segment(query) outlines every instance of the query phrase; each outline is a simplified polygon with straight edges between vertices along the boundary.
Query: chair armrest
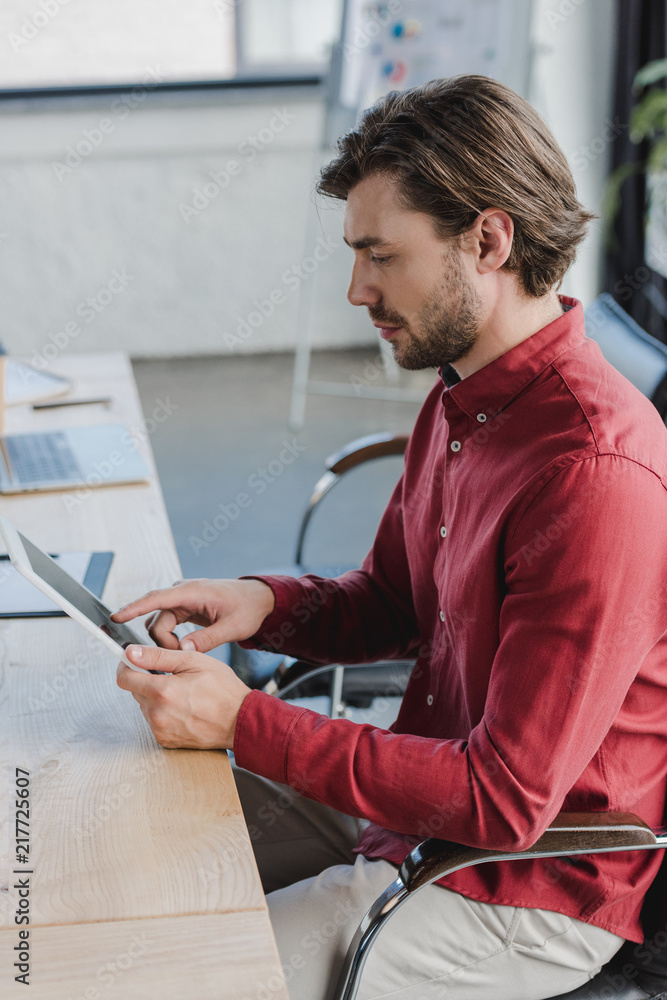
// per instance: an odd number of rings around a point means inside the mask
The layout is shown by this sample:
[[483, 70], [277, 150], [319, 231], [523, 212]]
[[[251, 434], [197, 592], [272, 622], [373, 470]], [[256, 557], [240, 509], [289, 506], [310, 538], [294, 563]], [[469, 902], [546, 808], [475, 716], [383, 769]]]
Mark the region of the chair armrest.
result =
[[325, 468], [338, 476], [367, 461], [386, 456], [395, 455], [400, 455], [404, 453], [409, 439], [408, 435], [394, 435], [390, 433], [376, 433], [359, 438], [348, 443], [328, 458], [325, 463]]
[[507, 852], [473, 848], [447, 841], [429, 839], [420, 844], [404, 859], [396, 879], [377, 899], [363, 918], [349, 947], [334, 996], [335, 1000], [354, 1000], [363, 968], [371, 947], [383, 925], [414, 892], [457, 870], [485, 862], [521, 860], [532, 858], [568, 856], [626, 850], [667, 848], [667, 827], [653, 830], [635, 815], [626, 813], [563, 813], [556, 817], [553, 823], [532, 847], [519, 852]]
[[326, 471], [320, 478], [315, 485], [302, 518], [298, 536], [294, 563], [301, 567], [306, 533], [311, 518], [316, 508], [324, 498], [336, 484], [344, 473], [368, 461], [382, 457], [403, 454], [409, 439], [407, 435], [394, 435], [390, 433], [377, 433], [353, 440], [325, 460]]
[[335, 1000], [354, 1000], [363, 968], [372, 945], [383, 925], [413, 893], [442, 877], [460, 869], [486, 862], [521, 860], [532, 858], [568, 856], [626, 850], [667, 848], [667, 827], [653, 830], [635, 815], [626, 813], [562, 813], [556, 817], [553, 823], [532, 847], [519, 852], [507, 852], [473, 848], [447, 841], [428, 839], [416, 847], [404, 860], [397, 877], [375, 901], [362, 920], [348, 949], [334, 996]]
[[277, 668], [274, 673], [271, 681], [272, 687], [267, 693], [275, 694], [279, 692], [282, 698], [284, 689], [292, 687], [305, 677], [314, 673], [326, 672], [334, 668], [331, 666], [323, 667], [307, 661], [286, 657]]
[[[362, 677], [366, 674], [373, 676], [380, 674], [389, 676], [388, 684], [393, 695], [402, 695], [409, 675], [414, 666], [415, 659], [381, 660], [361, 663], [317, 665], [307, 661], [285, 657], [274, 672], [272, 679], [264, 689], [267, 693], [277, 695], [282, 698], [302, 683], [330, 673], [342, 666], [348, 675], [357, 674]], [[387, 697], [386, 685], [382, 685], [377, 694]]]
[[667, 830], [663, 828], [653, 830], [635, 815], [627, 813], [563, 813], [556, 817], [553, 823], [533, 846], [521, 851], [511, 852], [473, 848], [451, 842], [434, 839], [426, 840], [411, 851], [401, 865], [399, 875], [407, 891], [412, 892], [460, 869], [487, 862], [576, 855], [639, 849], [655, 849], [667, 847]]

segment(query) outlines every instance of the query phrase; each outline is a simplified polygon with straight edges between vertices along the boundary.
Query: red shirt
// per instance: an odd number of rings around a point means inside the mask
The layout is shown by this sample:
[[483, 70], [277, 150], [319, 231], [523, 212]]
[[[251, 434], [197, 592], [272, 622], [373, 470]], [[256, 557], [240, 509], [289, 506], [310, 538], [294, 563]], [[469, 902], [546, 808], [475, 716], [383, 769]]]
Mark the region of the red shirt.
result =
[[[254, 691], [243, 701], [233, 747], [238, 764], [346, 813], [371, 820], [356, 849], [365, 855], [398, 863], [421, 838], [435, 836], [473, 846], [513, 851], [533, 844], [559, 811], [634, 811], [652, 826], [662, 823], [667, 771], [667, 431], [653, 405], [605, 361], [597, 345], [585, 336], [581, 303], [563, 299], [572, 309], [494, 361], [448, 389], [439, 380], [421, 410], [407, 450], [405, 468], [363, 567], [330, 581], [313, 576], [264, 578], [276, 595], [276, 607], [252, 642], [320, 663], [364, 661], [418, 654], [396, 723], [388, 730], [326, 717]], [[634, 940], [643, 940], [639, 917], [642, 898], [659, 865], [662, 852], [625, 852], [572, 859], [492, 863], [457, 872], [441, 883], [479, 901], [556, 910]]]

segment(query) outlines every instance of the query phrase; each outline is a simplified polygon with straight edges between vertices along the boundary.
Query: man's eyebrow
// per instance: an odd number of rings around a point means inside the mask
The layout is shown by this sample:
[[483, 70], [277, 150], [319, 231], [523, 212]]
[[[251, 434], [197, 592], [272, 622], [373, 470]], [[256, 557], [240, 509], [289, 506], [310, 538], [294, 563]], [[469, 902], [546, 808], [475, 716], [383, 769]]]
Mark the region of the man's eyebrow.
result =
[[372, 236], [364, 237], [358, 240], [348, 241], [347, 238], [343, 236], [344, 242], [353, 249], [358, 250], [366, 249], [371, 247], [384, 248], [395, 246], [391, 241], [377, 237]]

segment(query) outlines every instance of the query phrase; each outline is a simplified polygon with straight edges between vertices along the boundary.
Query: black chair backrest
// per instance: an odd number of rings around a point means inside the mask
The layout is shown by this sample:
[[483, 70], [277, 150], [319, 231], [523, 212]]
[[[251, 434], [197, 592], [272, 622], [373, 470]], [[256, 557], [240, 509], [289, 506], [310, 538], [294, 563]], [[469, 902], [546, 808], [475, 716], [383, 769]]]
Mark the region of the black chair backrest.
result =
[[646, 986], [652, 987], [655, 980], [661, 984], [663, 989], [667, 988], [667, 852], [666, 852], [659, 871], [647, 894], [642, 910], [642, 920], [645, 938], [644, 944], [633, 948], [633, 960], [640, 972], [642, 981], [646, 981]]

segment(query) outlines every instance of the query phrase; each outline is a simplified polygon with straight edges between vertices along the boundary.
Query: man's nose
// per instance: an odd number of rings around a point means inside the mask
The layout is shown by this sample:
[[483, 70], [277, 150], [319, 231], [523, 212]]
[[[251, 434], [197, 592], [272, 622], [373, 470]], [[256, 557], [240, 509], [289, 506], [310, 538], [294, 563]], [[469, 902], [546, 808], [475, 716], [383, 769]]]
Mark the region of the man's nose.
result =
[[353, 268], [350, 283], [347, 294], [348, 301], [353, 305], [358, 306], [377, 306], [380, 302], [382, 297], [379, 289], [373, 282], [369, 280], [363, 268], [356, 265]]

